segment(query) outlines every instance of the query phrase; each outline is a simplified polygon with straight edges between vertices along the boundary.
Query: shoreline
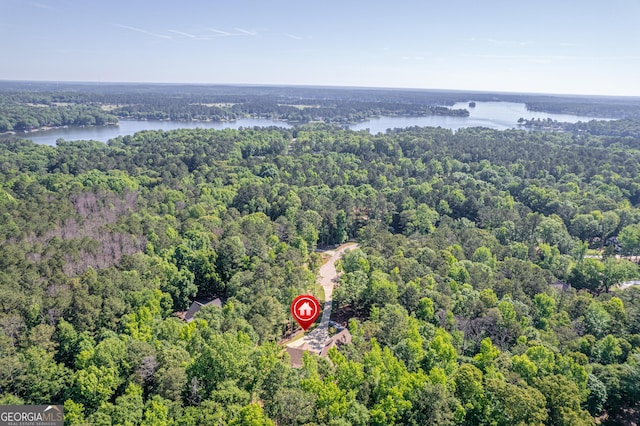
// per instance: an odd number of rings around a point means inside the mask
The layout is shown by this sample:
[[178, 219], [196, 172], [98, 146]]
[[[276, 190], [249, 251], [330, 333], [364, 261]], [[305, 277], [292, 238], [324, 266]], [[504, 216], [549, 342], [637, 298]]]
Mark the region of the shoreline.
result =
[[37, 128], [26, 130], [16, 130], [4, 132], [0, 133], [0, 137], [5, 136], [9, 136], [13, 135], [15, 136], [19, 136], [23, 134], [28, 134], [56, 130], [72, 128], [101, 127], [118, 126], [120, 123], [106, 123], [108, 124], [96, 125], [74, 125], [52, 126], [44, 126]]
[[[119, 126], [120, 121], [172, 122], [181, 123], [233, 123], [243, 119], [265, 119], [288, 124], [292, 126], [299, 125], [309, 124], [314, 122], [291, 121], [284, 119], [247, 115], [249, 116], [218, 120], [208, 119], [204, 120], [200, 119], [183, 120], [163, 119], [156, 119], [129, 117], [118, 117], [119, 123], [110, 123], [99, 125], [75, 125], [47, 126], [26, 130], [15, 130], [0, 133], [0, 136], [6, 136], [28, 134], [56, 130], [74, 128], [99, 127]], [[464, 118], [470, 116], [467, 110], [462, 110], [468, 113], [466, 115], [458, 114], [444, 114], [438, 111], [433, 111], [429, 114], [391, 114], [373, 115], [361, 120], [351, 121], [347, 123], [336, 122], [325, 119], [317, 122], [321, 123], [341, 125], [355, 125], [369, 120], [387, 117], [396, 117], [417, 118], [435, 116], [456, 117], [460, 117]]]

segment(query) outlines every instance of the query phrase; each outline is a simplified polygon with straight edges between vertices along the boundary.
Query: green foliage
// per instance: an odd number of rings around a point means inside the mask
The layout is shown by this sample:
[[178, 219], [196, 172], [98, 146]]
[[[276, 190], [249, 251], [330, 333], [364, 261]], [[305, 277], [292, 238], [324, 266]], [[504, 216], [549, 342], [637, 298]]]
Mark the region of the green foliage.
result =
[[474, 360], [477, 364], [479, 368], [487, 373], [492, 372], [494, 368], [493, 362], [501, 352], [495, 347], [492, 343], [490, 338], [486, 338], [481, 341], [480, 348], [480, 352], [474, 356]]
[[556, 425], [592, 425], [596, 423], [587, 412], [581, 408], [581, 394], [575, 384], [564, 376], [556, 375], [550, 375], [542, 379], [537, 381], [536, 386], [544, 396], [549, 414], [549, 423]]
[[610, 325], [611, 319], [610, 315], [601, 303], [593, 302], [589, 306], [584, 318], [584, 322], [588, 332], [597, 337], [603, 337], [608, 330]]
[[[62, 142], [51, 148], [9, 138], [0, 145], [0, 390], [4, 403], [64, 403], [68, 424], [334, 424], [467, 424], [590, 424], [605, 409], [612, 419], [639, 408], [640, 291], [615, 288], [618, 283], [638, 278], [637, 264], [614, 254], [636, 254], [633, 240], [640, 217], [636, 180], [640, 157], [625, 137], [570, 133], [412, 128], [375, 135], [319, 125], [292, 129], [188, 130], [145, 132], [108, 142]], [[331, 319], [349, 322], [353, 342], [329, 351], [329, 359], [306, 355], [303, 369], [291, 369], [278, 343], [290, 324], [288, 305], [296, 295], [312, 291], [321, 260], [314, 248], [341, 243], [355, 237], [361, 246], [342, 257]], [[189, 324], [175, 317], [195, 300], [206, 301], [221, 296], [223, 307], [205, 306]], [[121, 115], [186, 114], [187, 107], [174, 111], [123, 105]], [[221, 112], [193, 106], [203, 117]], [[230, 118], [245, 107], [223, 107]], [[0, 113], [0, 124], [11, 122]], [[616, 235], [623, 251], [616, 252]]]
[[20, 104], [13, 104], [0, 102], [0, 133], [13, 130], [20, 131], [25, 131], [47, 126], [48, 127], [54, 127], [74, 125], [98, 125], [113, 124], [118, 122], [118, 118], [114, 115], [106, 112], [95, 106], [75, 105], [62, 106], [50, 105], [39, 106]]
[[483, 381], [483, 376], [482, 372], [471, 364], [462, 364], [458, 369], [454, 375], [455, 389], [455, 395], [460, 401], [463, 406], [465, 413], [464, 423], [470, 425], [482, 423], [486, 418], [488, 406]]
[[89, 365], [88, 367], [77, 371], [73, 378], [73, 386], [70, 390], [70, 395], [74, 401], [79, 402], [88, 409], [94, 409], [98, 407], [109, 400], [121, 382], [115, 369], [102, 366]]
[[55, 362], [53, 358], [53, 353], [46, 351], [40, 347], [36, 346], [32, 346], [22, 353], [19, 359], [22, 366], [21, 374], [16, 379], [15, 387], [19, 395], [22, 395], [26, 404], [42, 404], [48, 401], [59, 400], [69, 380], [70, 372], [63, 366]]
[[429, 297], [425, 297], [420, 299], [416, 316], [420, 319], [426, 322], [433, 322], [434, 318], [435, 310], [433, 301]]
[[253, 345], [248, 336], [240, 332], [235, 334], [229, 333], [211, 336], [197, 357], [188, 368], [189, 382], [195, 379], [198, 384], [197, 392], [204, 399], [220, 386], [227, 380], [232, 380], [241, 388], [250, 389], [250, 385], [253, 378], [253, 370], [255, 366], [250, 363], [250, 355], [253, 350]]
[[493, 269], [495, 268], [497, 263], [494, 255], [492, 254], [490, 249], [486, 247], [479, 247], [474, 253], [472, 259], [474, 262], [483, 263], [487, 265]]
[[619, 236], [620, 243], [622, 247], [623, 253], [636, 256], [640, 253], [640, 224], [631, 224], [621, 229]]
[[415, 232], [422, 234], [427, 234], [435, 230], [435, 224], [439, 218], [438, 212], [430, 208], [427, 204], [420, 203], [415, 210], [409, 210], [402, 212], [405, 216], [407, 233], [411, 234]]
[[618, 342], [617, 338], [611, 335], [607, 335], [602, 339], [597, 342], [594, 351], [594, 356], [600, 363], [605, 364], [617, 363], [622, 354], [622, 350]]
[[489, 288], [482, 290], [480, 293], [480, 299], [483, 303], [486, 308], [490, 308], [494, 307], [498, 304], [498, 300], [497, 296], [494, 291], [490, 288]]
[[600, 414], [602, 412], [605, 403], [607, 399], [607, 390], [605, 385], [594, 375], [590, 374], [588, 378], [587, 388], [589, 392], [587, 403], [587, 408], [590, 413], [595, 416]]
[[546, 293], [540, 293], [535, 295], [533, 302], [534, 302], [535, 318], [538, 323], [539, 327], [546, 330], [549, 324], [549, 320], [554, 313], [556, 304], [555, 300]]
[[497, 425], [503, 426], [512, 425], [543, 425], [547, 422], [548, 416], [545, 404], [546, 399], [543, 393], [534, 388], [526, 386], [517, 386], [503, 381], [497, 378], [487, 378], [485, 386], [489, 403], [489, 407], [488, 419]]
[[229, 422], [229, 425], [265, 426], [273, 426], [274, 424], [271, 420], [266, 417], [261, 407], [257, 404], [249, 404], [241, 409], [236, 418]]

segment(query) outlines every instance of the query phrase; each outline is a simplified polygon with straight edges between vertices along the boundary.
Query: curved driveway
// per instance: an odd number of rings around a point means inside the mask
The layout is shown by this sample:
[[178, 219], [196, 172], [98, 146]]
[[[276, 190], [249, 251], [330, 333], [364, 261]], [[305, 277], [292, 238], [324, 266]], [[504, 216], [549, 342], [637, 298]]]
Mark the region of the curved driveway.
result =
[[352, 250], [360, 247], [355, 243], [348, 243], [341, 246], [336, 250], [328, 250], [323, 253], [332, 255], [321, 267], [319, 271], [318, 282], [323, 288], [325, 296], [325, 301], [320, 324], [312, 331], [303, 338], [287, 344], [290, 347], [299, 347], [318, 354], [321, 352], [329, 338], [328, 329], [333, 302], [332, 297], [334, 284], [337, 282], [338, 274], [335, 267], [335, 262], [340, 259], [346, 250]]

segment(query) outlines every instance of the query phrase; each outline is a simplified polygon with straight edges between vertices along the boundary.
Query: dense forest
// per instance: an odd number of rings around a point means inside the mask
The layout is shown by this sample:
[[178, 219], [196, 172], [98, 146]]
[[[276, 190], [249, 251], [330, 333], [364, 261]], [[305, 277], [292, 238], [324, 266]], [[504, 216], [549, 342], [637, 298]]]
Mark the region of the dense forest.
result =
[[[640, 157], [637, 134], [627, 135], [615, 126], [633, 126], [621, 120], [575, 132], [529, 132], [522, 130], [411, 128], [373, 135], [321, 124], [282, 129], [148, 131], [103, 142], [60, 142], [54, 148], [10, 137], [0, 142], [0, 404], [64, 404], [67, 425], [558, 425], [629, 424], [640, 415], [640, 288], [618, 285], [640, 277], [635, 256], [640, 255]], [[348, 326], [353, 342], [330, 351], [328, 359], [306, 354], [302, 368], [293, 368], [279, 340], [291, 326], [289, 302], [300, 293], [318, 293], [314, 279], [322, 260], [316, 250], [350, 240], [360, 244], [340, 261], [341, 274], [334, 296], [334, 316]], [[223, 307], [207, 306], [188, 324], [175, 316], [193, 301], [221, 297]]]
[[112, 114], [107, 112], [96, 106], [53, 104], [54, 105], [38, 104], [20, 104], [8, 103], [0, 98], [0, 133], [15, 131], [26, 131], [30, 130], [50, 127], [71, 126], [82, 126], [118, 124], [118, 117]]
[[527, 120], [522, 118], [518, 121], [519, 125], [528, 128], [538, 130], [546, 130], [565, 131], [578, 134], [585, 133], [592, 135], [605, 136], [602, 142], [608, 146], [621, 143], [626, 147], [640, 148], [638, 144], [640, 140], [640, 120], [636, 119], [626, 119], [606, 121], [604, 120], [591, 120], [587, 122], [567, 123], [549, 119], [537, 119]]

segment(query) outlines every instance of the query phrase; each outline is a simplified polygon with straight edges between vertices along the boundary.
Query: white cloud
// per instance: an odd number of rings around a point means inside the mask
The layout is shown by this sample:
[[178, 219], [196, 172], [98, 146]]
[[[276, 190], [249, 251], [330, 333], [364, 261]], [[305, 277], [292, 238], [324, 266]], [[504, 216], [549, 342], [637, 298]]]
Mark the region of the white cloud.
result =
[[169, 29], [168, 31], [175, 34], [190, 38], [194, 39], [198, 38], [197, 36], [192, 34], [176, 30]]
[[126, 25], [118, 24], [113, 24], [114, 26], [132, 31], [147, 35], [158, 38], [167, 39], [173, 39], [170, 36], [156, 33], [145, 30], [141, 28]]
[[257, 34], [257, 32], [255, 31], [251, 31], [236, 27], [235, 30], [238, 31], [243, 34], [252, 36], [256, 36]]
[[229, 36], [234, 35], [228, 32], [211, 28], [208, 29], [208, 30], [215, 33], [220, 36]]

